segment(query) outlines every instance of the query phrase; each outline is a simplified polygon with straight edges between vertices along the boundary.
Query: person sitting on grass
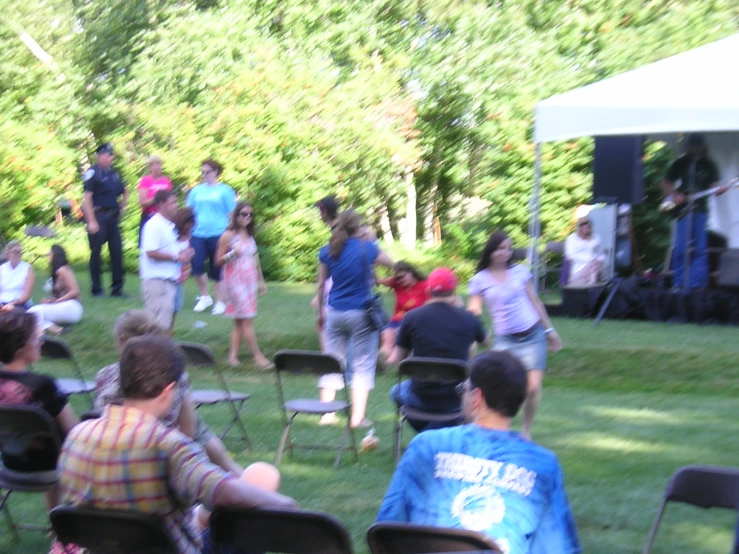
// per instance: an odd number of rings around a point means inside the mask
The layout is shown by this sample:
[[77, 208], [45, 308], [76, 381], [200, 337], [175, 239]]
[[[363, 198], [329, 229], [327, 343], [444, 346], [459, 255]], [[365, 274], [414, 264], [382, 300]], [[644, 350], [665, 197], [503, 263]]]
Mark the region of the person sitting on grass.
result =
[[129, 340], [123, 349], [120, 362], [120, 385], [124, 400], [122, 406], [108, 405], [100, 418], [83, 422], [70, 432], [63, 445], [58, 467], [63, 503], [68, 506], [110, 510], [119, 510], [148, 514], [162, 519], [180, 554], [196, 554], [214, 551], [208, 528], [202, 535], [196, 530], [190, 511], [194, 504], [200, 501], [209, 511], [219, 506], [238, 506], [248, 508], [293, 508], [297, 506], [293, 499], [234, 477], [208, 461], [197, 444], [176, 429], [163, 425], [161, 420], [170, 413], [177, 386], [184, 372], [185, 358], [178, 345], [164, 335], [146, 335]]
[[[43, 337], [35, 316], [20, 309], [0, 311], [0, 404], [17, 405], [29, 405], [41, 408], [53, 416], [62, 439], [79, 421], [65, 394], [58, 389], [54, 380], [48, 376], [27, 371], [28, 366], [41, 358], [40, 349], [43, 342]], [[57, 454], [55, 447], [50, 444], [42, 444], [34, 458], [17, 457], [6, 451], [3, 454], [2, 463], [7, 471], [20, 473], [29, 472], [48, 472], [53, 476], [56, 470]], [[55, 487], [46, 493], [47, 508], [51, 509], [58, 504], [58, 489]]]
[[79, 323], [83, 314], [83, 307], [80, 301], [80, 290], [73, 270], [67, 260], [66, 252], [61, 245], [53, 245], [48, 255], [50, 262], [51, 269], [52, 295], [41, 300], [39, 304], [30, 308], [29, 312], [33, 313], [38, 317], [39, 325], [43, 330], [56, 335], [63, 334], [70, 329], [59, 326]]
[[[187, 372], [183, 372], [174, 390], [171, 408], [162, 419], [163, 425], [177, 429], [203, 447], [210, 460], [225, 470], [237, 475], [242, 474], [243, 468], [233, 460], [221, 440], [211, 432], [195, 409], [191, 398], [189, 380]], [[161, 335], [166, 333], [149, 314], [141, 310], [130, 310], [119, 316], [115, 323], [113, 332], [118, 351], [121, 352], [129, 339], [150, 334]], [[101, 413], [107, 405], [122, 405], [124, 400], [120, 383], [120, 363], [116, 362], [101, 369], [96, 376], [96, 392], [94, 408]]]
[[521, 362], [509, 352], [490, 351], [471, 359], [469, 379], [459, 385], [463, 409], [469, 425], [422, 432], [412, 440], [393, 477], [377, 517], [377, 521], [393, 521], [448, 528], [464, 528], [489, 535], [506, 554], [577, 554], [581, 552], [577, 530], [565, 491], [562, 470], [555, 454], [511, 431], [511, 422], [523, 404], [527, 393], [527, 374]]
[[22, 260], [23, 249], [19, 240], [11, 240], [6, 246], [4, 252], [8, 261], [0, 265], [0, 310], [7, 311], [18, 308], [24, 310], [29, 309], [32, 305], [31, 297], [33, 292], [35, 277], [34, 270], [30, 264]]
[[394, 311], [387, 326], [381, 331], [381, 349], [380, 354], [385, 360], [389, 358], [395, 345], [397, 334], [406, 313], [425, 304], [429, 299], [428, 286], [425, 277], [409, 263], [404, 261], [399, 261], [394, 264], [394, 275], [391, 277], [378, 279], [377, 282], [392, 289], [395, 294], [396, 300]]

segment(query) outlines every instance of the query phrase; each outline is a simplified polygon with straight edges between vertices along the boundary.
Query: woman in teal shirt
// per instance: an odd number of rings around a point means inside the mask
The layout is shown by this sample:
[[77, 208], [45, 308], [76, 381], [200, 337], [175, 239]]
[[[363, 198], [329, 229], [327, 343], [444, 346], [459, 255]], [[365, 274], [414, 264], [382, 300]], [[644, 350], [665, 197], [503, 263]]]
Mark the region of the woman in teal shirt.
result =
[[[208, 159], [201, 163], [202, 182], [189, 191], [185, 204], [193, 210], [195, 217], [195, 226], [193, 230], [191, 242], [195, 253], [192, 262], [192, 272], [195, 276], [200, 291], [193, 311], [201, 312], [213, 305], [212, 315], [224, 314], [225, 306], [222, 299], [220, 267], [216, 264], [216, 255], [218, 240], [228, 225], [230, 215], [236, 204], [236, 193], [231, 187], [219, 181], [223, 168], [220, 163], [212, 159]], [[215, 306], [208, 290], [208, 277], [213, 280], [216, 300]], [[205, 265], [207, 259], [208, 265], [207, 276]]]

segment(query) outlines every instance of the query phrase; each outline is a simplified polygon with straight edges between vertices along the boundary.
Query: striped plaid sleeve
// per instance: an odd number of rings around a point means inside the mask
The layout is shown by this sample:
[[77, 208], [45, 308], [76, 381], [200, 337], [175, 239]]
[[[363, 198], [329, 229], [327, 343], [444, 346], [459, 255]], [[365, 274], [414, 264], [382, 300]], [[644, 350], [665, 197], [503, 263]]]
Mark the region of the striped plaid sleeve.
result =
[[183, 506], [190, 506], [197, 501], [202, 502], [208, 510], [213, 508], [213, 500], [220, 488], [232, 477], [222, 469], [209, 461], [199, 446], [177, 430], [168, 429], [163, 435], [160, 445], [168, 459], [169, 479], [170, 486]]

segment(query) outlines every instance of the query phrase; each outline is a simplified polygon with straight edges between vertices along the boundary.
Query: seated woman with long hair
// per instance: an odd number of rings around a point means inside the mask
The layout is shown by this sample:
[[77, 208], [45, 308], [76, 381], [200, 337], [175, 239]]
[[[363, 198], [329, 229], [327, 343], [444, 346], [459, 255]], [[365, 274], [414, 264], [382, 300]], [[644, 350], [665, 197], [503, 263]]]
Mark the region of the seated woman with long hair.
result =
[[[202, 446], [211, 461], [238, 476], [244, 471], [231, 457], [220, 439], [212, 433], [196, 412], [190, 393], [189, 377], [186, 372], [177, 384], [173, 401], [169, 413], [161, 420], [164, 425], [176, 428]], [[129, 310], [117, 318], [113, 332], [119, 354], [128, 340], [132, 338], [150, 334], [166, 334], [166, 330], [161, 328], [144, 310]], [[101, 410], [110, 404], [122, 405], [123, 397], [120, 388], [120, 367], [118, 361], [101, 369], [96, 376], [96, 394], [94, 406], [96, 410]]]
[[[55, 419], [62, 441], [66, 435], [79, 421], [73, 409], [68, 403], [66, 395], [58, 389], [52, 377], [27, 371], [28, 366], [40, 359], [43, 337], [35, 316], [20, 309], [0, 311], [0, 404], [21, 405], [30, 405], [42, 408]], [[18, 458], [4, 451], [2, 462], [6, 469], [12, 472], [49, 472], [52, 476], [56, 473], [57, 453], [53, 445], [40, 445], [38, 454], [31, 459], [26, 457]], [[50, 509], [58, 504], [58, 492], [55, 488], [46, 493], [47, 504]]]
[[28, 310], [38, 317], [40, 327], [45, 331], [58, 335], [63, 333], [64, 329], [59, 325], [66, 325], [78, 323], [81, 319], [83, 314], [83, 308], [79, 299], [80, 291], [75, 275], [67, 260], [66, 251], [59, 245], [53, 245], [49, 253], [51, 271], [52, 295], [41, 300], [39, 305], [34, 306]]

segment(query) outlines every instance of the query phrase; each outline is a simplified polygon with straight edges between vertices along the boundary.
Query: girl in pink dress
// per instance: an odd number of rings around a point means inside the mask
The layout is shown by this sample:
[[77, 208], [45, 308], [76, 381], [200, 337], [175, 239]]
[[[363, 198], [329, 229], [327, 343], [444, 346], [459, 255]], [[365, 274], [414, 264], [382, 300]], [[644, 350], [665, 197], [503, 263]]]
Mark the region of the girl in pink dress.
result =
[[254, 358], [255, 364], [261, 368], [268, 368], [272, 365], [259, 348], [253, 325], [253, 320], [257, 312], [257, 295], [265, 295], [266, 287], [259, 262], [256, 243], [254, 239], [254, 209], [249, 203], [239, 202], [232, 213], [229, 226], [219, 239], [216, 257], [218, 264], [222, 268], [224, 300], [226, 305], [225, 316], [234, 320], [228, 363], [233, 366], [239, 365], [238, 354], [241, 337], [244, 338]]

